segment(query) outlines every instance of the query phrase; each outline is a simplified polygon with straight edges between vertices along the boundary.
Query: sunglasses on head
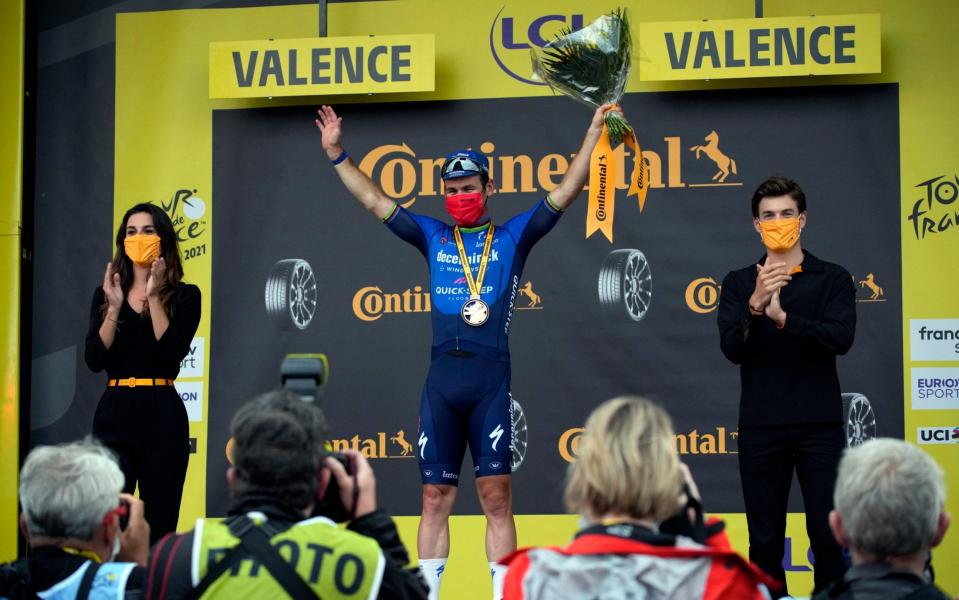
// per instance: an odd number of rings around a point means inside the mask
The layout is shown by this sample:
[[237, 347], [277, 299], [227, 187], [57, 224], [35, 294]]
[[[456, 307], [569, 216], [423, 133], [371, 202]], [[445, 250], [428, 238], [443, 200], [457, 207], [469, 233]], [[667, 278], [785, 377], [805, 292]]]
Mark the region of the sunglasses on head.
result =
[[463, 155], [457, 155], [446, 160], [442, 168], [443, 177], [455, 172], [474, 172], [478, 174], [488, 172], [485, 167], [470, 157]]

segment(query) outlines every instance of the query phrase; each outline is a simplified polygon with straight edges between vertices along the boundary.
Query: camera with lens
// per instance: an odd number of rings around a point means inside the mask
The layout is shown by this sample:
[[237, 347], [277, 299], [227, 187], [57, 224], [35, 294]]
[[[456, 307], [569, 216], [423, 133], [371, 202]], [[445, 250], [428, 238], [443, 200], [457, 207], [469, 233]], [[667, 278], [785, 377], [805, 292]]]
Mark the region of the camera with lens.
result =
[[[326, 354], [289, 354], [284, 358], [280, 371], [282, 387], [298, 395], [304, 401], [318, 404], [322, 398], [320, 389], [328, 382], [329, 364]], [[336, 522], [344, 522], [350, 519], [350, 513], [343, 504], [336, 479], [332, 475], [323, 497], [317, 502], [312, 516], [324, 516]], [[344, 468], [348, 475], [352, 475], [353, 471], [350, 459], [347, 455], [333, 451], [331, 445], [327, 441], [326, 456], [338, 461]]]

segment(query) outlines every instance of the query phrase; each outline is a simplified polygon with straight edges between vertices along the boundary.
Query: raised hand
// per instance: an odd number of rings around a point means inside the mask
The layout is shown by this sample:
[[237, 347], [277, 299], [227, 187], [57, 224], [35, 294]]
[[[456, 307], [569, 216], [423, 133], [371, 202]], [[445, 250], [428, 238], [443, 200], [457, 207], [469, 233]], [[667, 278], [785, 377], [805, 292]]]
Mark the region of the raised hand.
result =
[[113, 273], [112, 264], [108, 262], [105, 270], [102, 289], [109, 309], [117, 313], [120, 309], [124, 300], [124, 294], [121, 285], [120, 277], [119, 273]]
[[317, 128], [320, 130], [322, 147], [327, 153], [329, 158], [332, 160], [336, 159], [343, 151], [340, 141], [342, 131], [341, 128], [342, 118], [337, 116], [332, 107], [324, 105], [316, 111], [318, 117], [315, 121]]
[[166, 263], [164, 258], [160, 257], [153, 262], [148, 276], [146, 289], [147, 297], [153, 298], [163, 285], [165, 278]]

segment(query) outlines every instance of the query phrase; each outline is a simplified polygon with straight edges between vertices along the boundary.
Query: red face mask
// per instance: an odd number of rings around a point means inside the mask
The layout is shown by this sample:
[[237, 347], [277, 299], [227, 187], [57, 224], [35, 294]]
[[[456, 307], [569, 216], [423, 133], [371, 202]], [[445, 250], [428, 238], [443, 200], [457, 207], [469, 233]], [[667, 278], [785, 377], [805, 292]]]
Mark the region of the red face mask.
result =
[[483, 215], [485, 211], [482, 193], [478, 192], [452, 195], [446, 197], [446, 207], [447, 211], [452, 217], [458, 226], [471, 226], [476, 225]]

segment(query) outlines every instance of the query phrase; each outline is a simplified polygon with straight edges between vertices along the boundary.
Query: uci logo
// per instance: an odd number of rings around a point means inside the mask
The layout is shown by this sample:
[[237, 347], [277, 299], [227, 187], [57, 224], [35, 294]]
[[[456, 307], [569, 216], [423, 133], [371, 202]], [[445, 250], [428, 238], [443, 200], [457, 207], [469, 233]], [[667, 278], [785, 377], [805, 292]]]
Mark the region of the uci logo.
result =
[[545, 85], [545, 83], [532, 80], [518, 73], [531, 73], [529, 51], [532, 46], [544, 47], [552, 36], [559, 33], [560, 29], [568, 28], [574, 31], [582, 29], [584, 20], [582, 14], [565, 15], [555, 14], [542, 15], [528, 22], [524, 19], [510, 16], [502, 16], [505, 6], [496, 14], [490, 30], [489, 40], [491, 53], [498, 66], [513, 79], [531, 85]]
[[721, 286], [711, 277], [703, 277], [693, 280], [687, 287], [685, 293], [685, 300], [689, 309], [699, 314], [707, 314], [715, 310], [718, 305]]

